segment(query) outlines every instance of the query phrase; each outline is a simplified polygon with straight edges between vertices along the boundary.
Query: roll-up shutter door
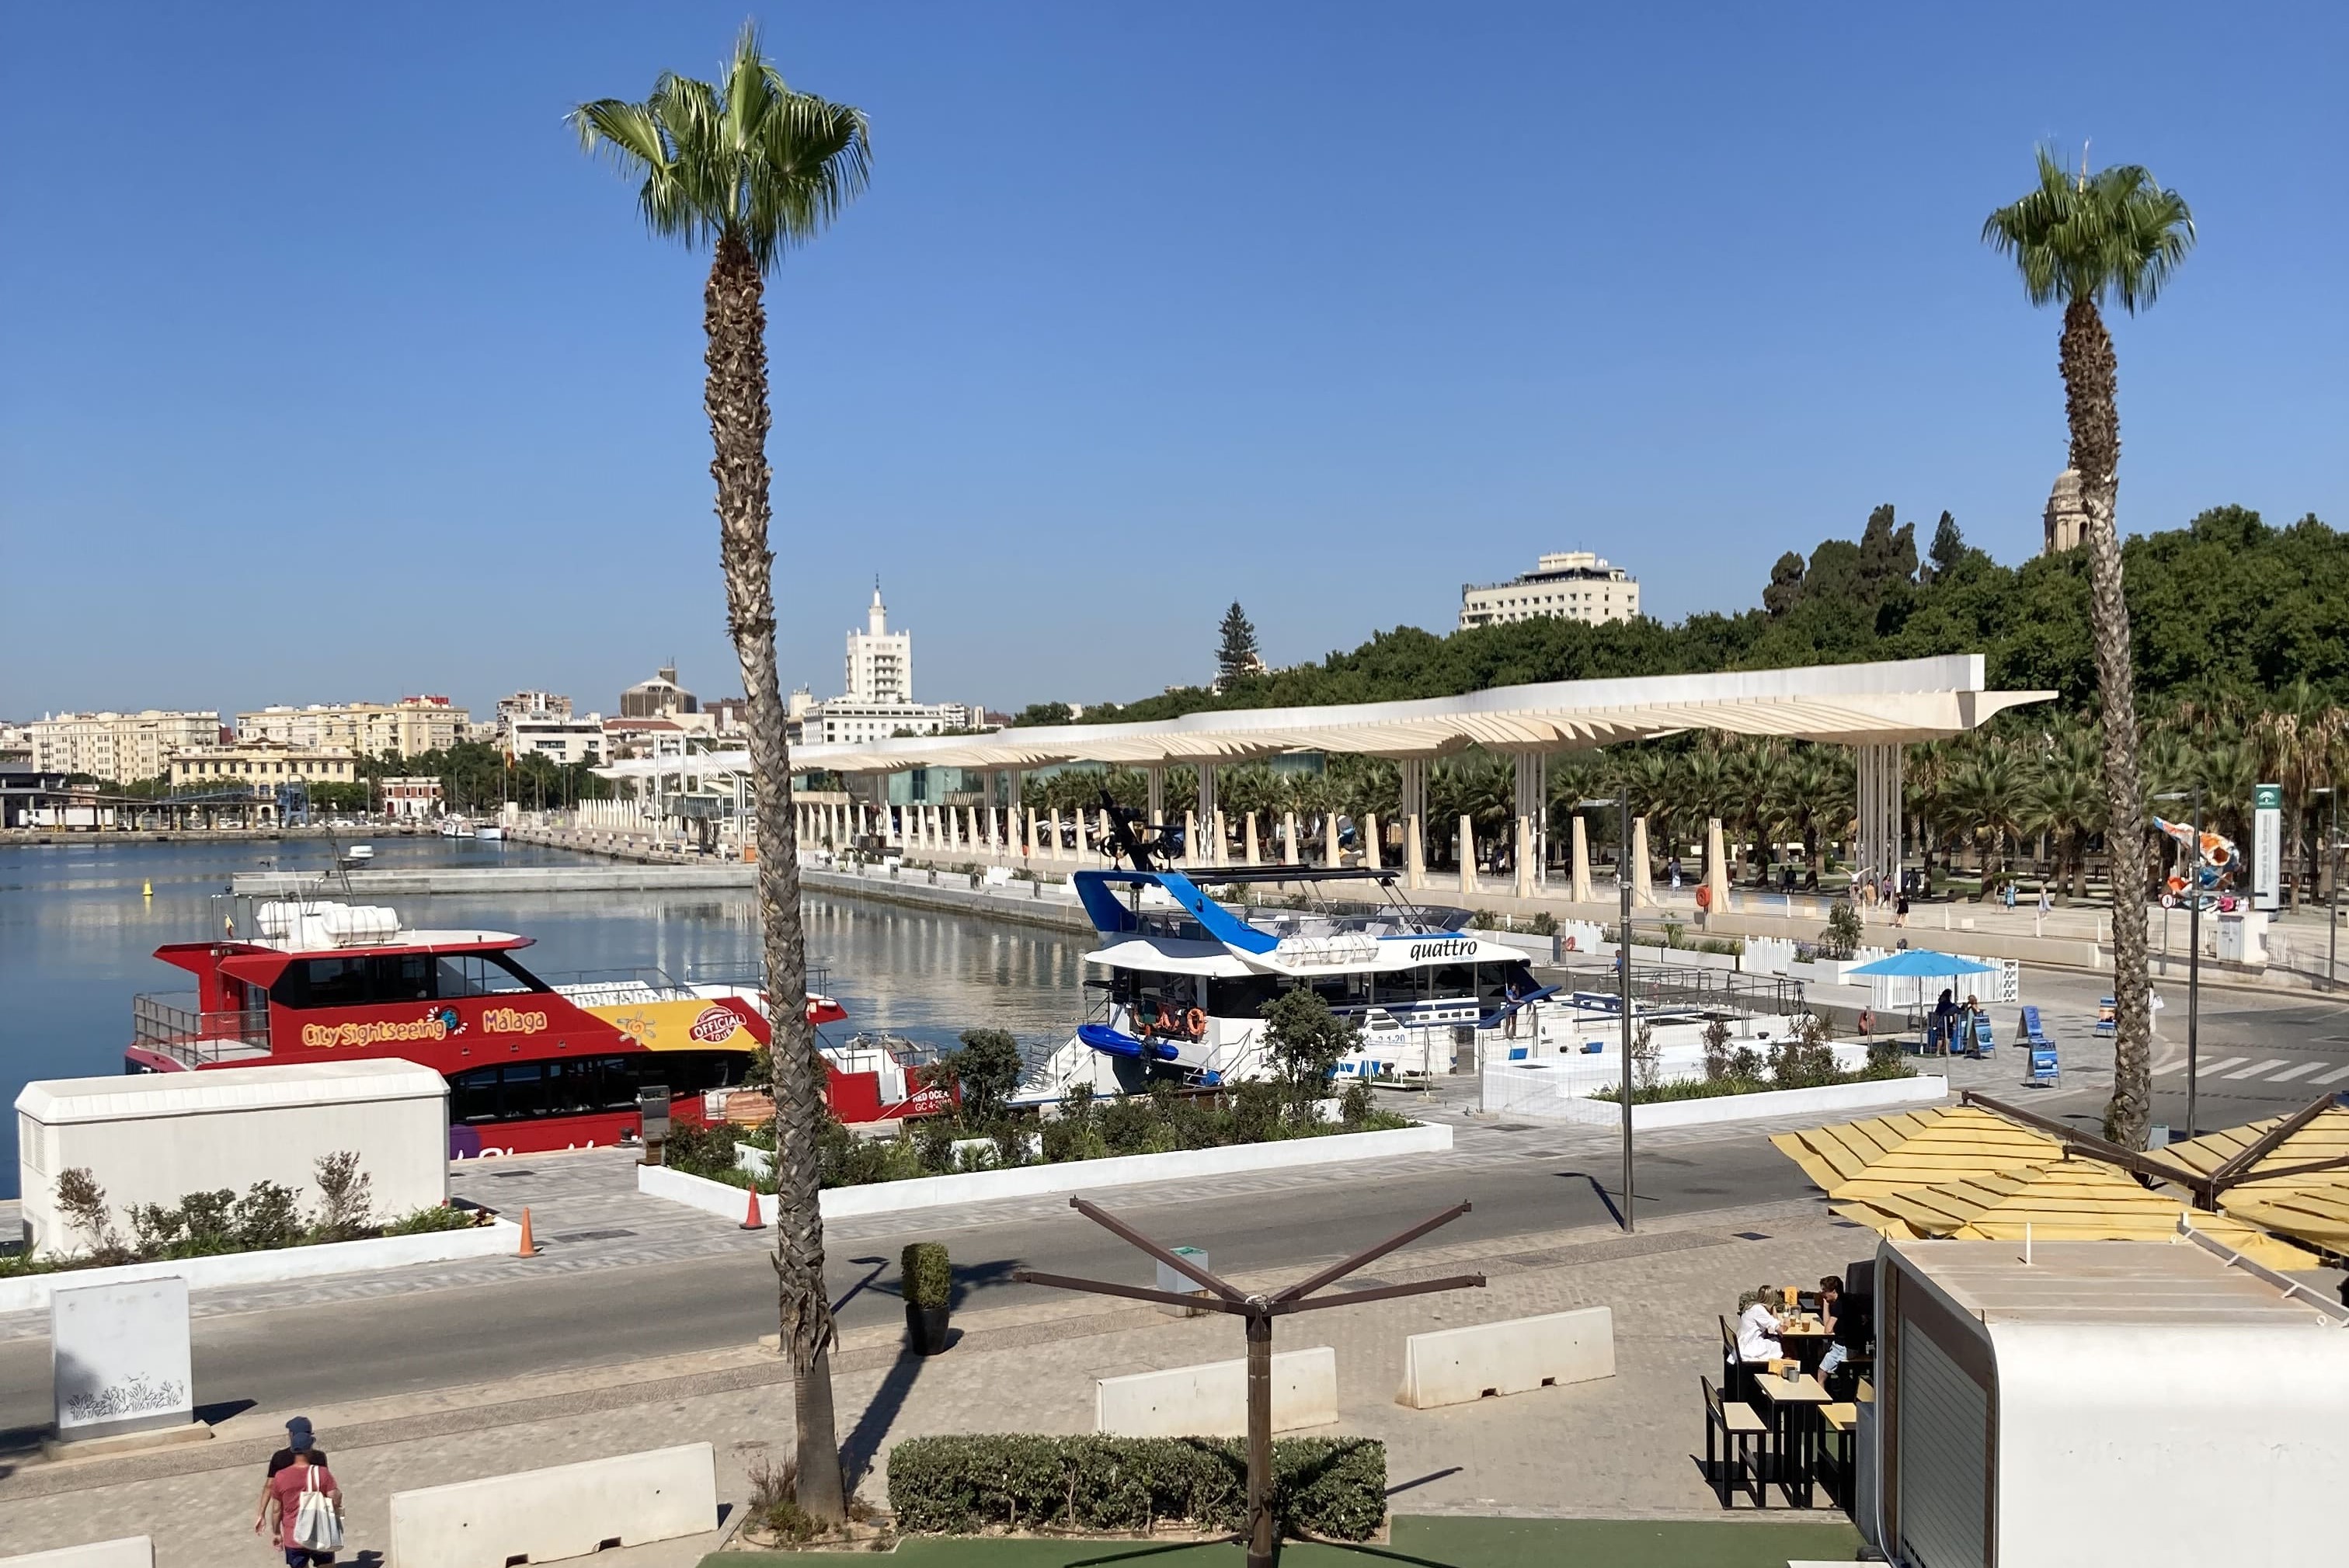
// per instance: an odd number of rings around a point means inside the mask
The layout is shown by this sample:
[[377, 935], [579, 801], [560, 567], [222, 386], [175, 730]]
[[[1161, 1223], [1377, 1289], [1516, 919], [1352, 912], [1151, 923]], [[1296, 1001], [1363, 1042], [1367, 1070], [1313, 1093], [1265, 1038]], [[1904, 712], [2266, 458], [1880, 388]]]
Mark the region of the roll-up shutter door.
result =
[[1903, 1324], [1899, 1370], [1899, 1526], [1903, 1552], [1920, 1568], [1986, 1568], [1985, 1533], [1989, 1405], [1985, 1392], [1931, 1339], [1912, 1322]]

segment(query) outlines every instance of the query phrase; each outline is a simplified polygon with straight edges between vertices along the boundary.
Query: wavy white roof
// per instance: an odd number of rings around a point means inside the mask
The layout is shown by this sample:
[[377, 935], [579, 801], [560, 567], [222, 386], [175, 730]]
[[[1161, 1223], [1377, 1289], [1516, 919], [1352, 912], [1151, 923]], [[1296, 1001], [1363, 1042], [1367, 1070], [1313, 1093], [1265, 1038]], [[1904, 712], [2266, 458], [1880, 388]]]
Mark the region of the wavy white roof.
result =
[[[910, 738], [794, 748], [793, 767], [854, 773], [891, 772], [928, 766], [1012, 770], [1084, 761], [1151, 767], [1184, 764], [1231, 765], [1288, 752], [1326, 752], [1406, 758], [1435, 758], [1478, 746], [1502, 752], [1575, 750], [1661, 737], [1692, 729], [1857, 745], [1930, 740], [1972, 730], [2004, 708], [2051, 699], [2053, 691], [1987, 691], [1982, 655], [1954, 655], [1911, 660], [1796, 668], [1547, 683], [1493, 688], [1455, 696], [1380, 703], [1203, 712], [1163, 721], [1009, 728], [974, 736]], [[683, 758], [624, 760], [596, 770], [608, 778], [747, 772], [747, 755], [736, 753]]]

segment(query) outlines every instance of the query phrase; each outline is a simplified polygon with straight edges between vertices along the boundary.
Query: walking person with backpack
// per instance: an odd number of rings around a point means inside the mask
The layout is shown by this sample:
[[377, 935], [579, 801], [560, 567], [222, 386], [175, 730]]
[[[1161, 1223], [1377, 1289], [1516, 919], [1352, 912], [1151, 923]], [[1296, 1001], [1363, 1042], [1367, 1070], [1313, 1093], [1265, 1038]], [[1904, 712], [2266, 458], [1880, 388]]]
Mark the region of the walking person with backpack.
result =
[[333, 1563], [343, 1539], [342, 1511], [343, 1501], [339, 1486], [311, 1445], [302, 1442], [293, 1448], [293, 1463], [270, 1478], [262, 1514], [256, 1518], [255, 1532], [272, 1527], [277, 1546], [283, 1549], [287, 1568], [306, 1568]]

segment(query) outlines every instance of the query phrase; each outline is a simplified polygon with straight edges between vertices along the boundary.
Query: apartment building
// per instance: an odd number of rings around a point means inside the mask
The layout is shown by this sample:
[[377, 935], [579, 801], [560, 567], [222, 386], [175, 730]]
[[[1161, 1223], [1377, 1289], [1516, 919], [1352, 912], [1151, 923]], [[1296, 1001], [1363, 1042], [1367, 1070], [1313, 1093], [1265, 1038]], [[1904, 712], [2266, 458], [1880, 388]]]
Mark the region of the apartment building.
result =
[[32, 766], [37, 772], [88, 776], [109, 782], [129, 783], [165, 775], [172, 754], [182, 749], [218, 744], [222, 731], [218, 712], [150, 709], [135, 713], [68, 713], [46, 716], [28, 726]]
[[276, 706], [236, 715], [236, 733], [239, 740], [266, 740], [313, 751], [341, 749], [357, 756], [413, 755], [450, 749], [469, 735], [471, 714], [441, 696], [409, 696], [392, 704], [356, 703], [304, 707]]
[[1463, 584], [1459, 629], [1548, 617], [1568, 619], [1595, 624], [1636, 619], [1640, 614], [1639, 583], [1626, 571], [1588, 552], [1542, 553], [1534, 571], [1495, 585]]
[[357, 778], [357, 760], [349, 751], [340, 748], [308, 748], [264, 739], [240, 740], [228, 744], [189, 748], [176, 752], [169, 758], [170, 785], [175, 791], [243, 784], [273, 787], [291, 783], [348, 783]]

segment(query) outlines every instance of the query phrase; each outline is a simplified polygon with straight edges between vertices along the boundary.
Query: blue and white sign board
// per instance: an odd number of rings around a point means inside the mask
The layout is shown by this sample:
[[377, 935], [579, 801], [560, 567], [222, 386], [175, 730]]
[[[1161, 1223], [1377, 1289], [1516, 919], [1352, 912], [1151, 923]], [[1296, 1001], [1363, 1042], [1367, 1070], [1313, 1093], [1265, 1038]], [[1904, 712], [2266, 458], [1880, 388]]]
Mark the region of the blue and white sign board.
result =
[[187, 1283], [181, 1276], [57, 1290], [52, 1295], [51, 1332], [55, 1422], [58, 1439], [69, 1441], [189, 1424], [193, 1418]]
[[2252, 903], [2255, 909], [2271, 912], [2280, 909], [2281, 811], [2282, 793], [2280, 784], [2262, 784], [2255, 786]]
[[2057, 1052], [2054, 1045], [2033, 1046], [2029, 1054], [2029, 1075], [2026, 1082], [2033, 1087], [2052, 1087], [2059, 1081], [2060, 1074]]

